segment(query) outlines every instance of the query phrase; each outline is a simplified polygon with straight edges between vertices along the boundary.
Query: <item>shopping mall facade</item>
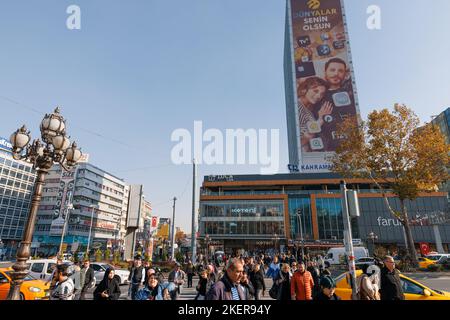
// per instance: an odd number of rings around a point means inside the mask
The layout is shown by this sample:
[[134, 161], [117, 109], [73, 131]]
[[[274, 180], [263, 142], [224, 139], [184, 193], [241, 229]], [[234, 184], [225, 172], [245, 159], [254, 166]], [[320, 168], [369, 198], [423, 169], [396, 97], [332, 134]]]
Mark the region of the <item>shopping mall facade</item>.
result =
[[[335, 246], [342, 246], [343, 232], [340, 186], [341, 177], [333, 173], [255, 175], [205, 176], [201, 190], [200, 200], [199, 233], [200, 239], [209, 239], [210, 250], [218, 250], [233, 251], [241, 249], [248, 250], [262, 250], [270, 248], [282, 248], [299, 246], [302, 233], [306, 247], [324, 249]], [[359, 239], [364, 246], [368, 244], [368, 235], [372, 232], [376, 235], [375, 246], [382, 246], [395, 250], [405, 246], [405, 240], [403, 228], [399, 221], [390, 214], [379, 190], [369, 181], [358, 179], [349, 179], [347, 183], [347, 187], [358, 191], [360, 217], [351, 219], [353, 239]], [[435, 243], [436, 239], [432, 224], [433, 217], [448, 214], [447, 192], [422, 193], [415, 201], [407, 201], [406, 205], [412, 221], [412, 231], [417, 247], [422, 243], [427, 243], [431, 249], [436, 248]], [[445, 250], [448, 251], [450, 244], [450, 223], [437, 226]], [[387, 194], [390, 204], [395, 208], [399, 209], [399, 200], [392, 194]]]

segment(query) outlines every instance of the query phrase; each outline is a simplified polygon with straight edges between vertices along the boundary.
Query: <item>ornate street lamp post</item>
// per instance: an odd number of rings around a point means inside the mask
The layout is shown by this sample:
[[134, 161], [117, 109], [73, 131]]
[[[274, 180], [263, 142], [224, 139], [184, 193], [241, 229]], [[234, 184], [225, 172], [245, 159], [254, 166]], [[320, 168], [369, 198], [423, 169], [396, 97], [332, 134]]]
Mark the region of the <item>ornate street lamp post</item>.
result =
[[33, 168], [37, 170], [37, 174], [30, 211], [24, 233], [23, 239], [18, 249], [16, 263], [11, 267], [15, 270], [11, 274], [12, 280], [7, 300], [20, 300], [20, 287], [28, 273], [26, 261], [29, 259], [33, 232], [38, 209], [41, 199], [42, 191], [46, 175], [54, 163], [60, 164], [63, 169], [67, 171], [77, 164], [82, 155], [75, 142], [70, 145], [70, 141], [66, 134], [66, 126], [64, 118], [60, 115], [60, 111], [57, 107], [52, 114], [46, 114], [40, 125], [42, 143], [38, 138], [29, 145], [31, 138], [30, 132], [23, 126], [10, 136], [10, 140], [13, 146], [13, 158], [16, 160], [25, 160], [33, 164]]

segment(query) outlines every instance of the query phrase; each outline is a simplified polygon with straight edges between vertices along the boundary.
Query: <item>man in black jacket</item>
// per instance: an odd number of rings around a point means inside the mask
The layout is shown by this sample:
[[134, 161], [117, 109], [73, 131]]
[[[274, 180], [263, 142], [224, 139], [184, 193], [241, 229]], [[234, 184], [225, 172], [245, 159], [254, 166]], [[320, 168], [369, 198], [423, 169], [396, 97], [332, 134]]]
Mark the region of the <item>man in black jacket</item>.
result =
[[226, 269], [225, 267], [226, 272], [222, 278], [213, 285], [210, 289], [207, 294], [206, 300], [246, 300], [245, 294], [240, 285], [239, 286], [244, 270], [244, 266], [240, 259], [234, 258], [229, 260]]
[[252, 271], [250, 273], [250, 280], [254, 288], [255, 292], [255, 300], [261, 300], [261, 296], [264, 296], [264, 293], [266, 289], [264, 278], [264, 276], [260, 271], [260, 266], [259, 264], [255, 264]]
[[401, 273], [395, 268], [395, 263], [393, 257], [387, 255], [384, 260], [384, 266], [381, 270], [381, 285], [380, 294], [381, 300], [405, 300], [403, 290], [399, 274]]
[[89, 289], [93, 287], [93, 283], [95, 285], [94, 271], [90, 266], [90, 262], [87, 258], [84, 262], [83, 268], [81, 270], [81, 282], [82, 286], [80, 300], [85, 300], [85, 296], [88, 290]]
[[144, 282], [146, 277], [145, 273], [145, 269], [143, 265], [142, 264], [142, 257], [137, 255], [134, 259], [134, 263], [129, 275], [128, 279], [130, 283], [130, 291], [131, 299], [134, 300], [136, 299], [136, 295], [139, 290], [140, 289], [144, 286]]

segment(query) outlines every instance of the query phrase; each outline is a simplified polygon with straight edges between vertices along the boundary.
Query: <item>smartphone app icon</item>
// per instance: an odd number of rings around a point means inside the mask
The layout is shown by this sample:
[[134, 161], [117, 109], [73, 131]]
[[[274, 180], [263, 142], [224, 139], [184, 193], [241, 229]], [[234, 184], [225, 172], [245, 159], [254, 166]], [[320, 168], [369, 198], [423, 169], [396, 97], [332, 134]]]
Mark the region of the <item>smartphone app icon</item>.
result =
[[321, 138], [314, 138], [310, 140], [310, 145], [312, 150], [320, 150], [324, 148], [323, 142]]
[[297, 42], [300, 47], [306, 47], [310, 45], [311, 43], [310, 37], [308, 36], [302, 36], [297, 39]]
[[314, 76], [316, 74], [313, 62], [303, 62], [297, 65], [296, 66], [296, 77], [299, 78]]
[[326, 56], [330, 54], [331, 52], [331, 50], [329, 46], [325, 44], [326, 45], [319, 45], [317, 48], [317, 52], [319, 56]]
[[324, 116], [324, 121], [327, 123], [331, 123], [333, 121], [333, 117], [331, 115], [328, 115]]
[[320, 35], [322, 41], [326, 41], [330, 39], [330, 37], [329, 33], [322, 33], [321, 36]]
[[332, 95], [333, 102], [336, 107], [342, 107], [351, 105], [351, 100], [349, 94], [346, 92], [339, 92]]
[[321, 132], [321, 127], [319, 122], [317, 121], [309, 121], [307, 124], [307, 126], [308, 132], [312, 134], [319, 133]]
[[333, 44], [334, 49], [341, 49], [345, 48], [345, 41], [341, 40], [339, 41], [334, 41]]

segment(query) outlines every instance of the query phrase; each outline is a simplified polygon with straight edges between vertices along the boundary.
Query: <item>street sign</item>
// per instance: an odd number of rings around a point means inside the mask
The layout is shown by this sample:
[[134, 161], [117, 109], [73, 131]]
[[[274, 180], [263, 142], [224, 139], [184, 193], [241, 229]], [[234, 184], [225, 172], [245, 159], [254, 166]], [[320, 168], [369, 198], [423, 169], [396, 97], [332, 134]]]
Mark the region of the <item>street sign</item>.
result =
[[351, 190], [347, 190], [346, 195], [347, 195], [348, 205], [348, 209], [350, 217], [354, 218], [355, 217], [359, 217], [360, 215], [359, 205], [357, 191]]
[[68, 243], [67, 245], [67, 243], [63, 243], [62, 246], [62, 252], [66, 252], [67, 250]]

